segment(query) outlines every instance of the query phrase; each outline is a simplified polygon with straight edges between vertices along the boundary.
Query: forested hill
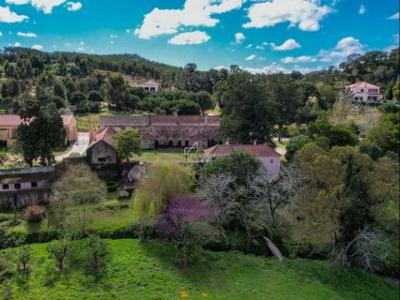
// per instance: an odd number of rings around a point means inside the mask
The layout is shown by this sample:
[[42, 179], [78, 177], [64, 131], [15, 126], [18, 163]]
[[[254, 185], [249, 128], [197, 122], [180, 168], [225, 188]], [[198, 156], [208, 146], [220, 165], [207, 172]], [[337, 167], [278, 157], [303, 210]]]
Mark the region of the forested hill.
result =
[[222, 78], [226, 78], [227, 71], [210, 70], [206, 72], [198, 71], [195, 63], [188, 63], [184, 68], [167, 65], [146, 59], [135, 54], [124, 54], [102, 55], [67, 52], [42, 52], [37, 50], [22, 48], [9, 47], [4, 49], [0, 54], [0, 65], [4, 65], [4, 70], [3, 75], [7, 78], [24, 79], [28, 79], [36, 77], [47, 71], [52, 71], [53, 74], [64, 77], [69, 75], [75, 78], [81, 78], [91, 75], [97, 70], [119, 73], [141, 79], [154, 79], [160, 81], [163, 87], [172, 87], [183, 90], [194, 91], [202, 91], [212, 92], [214, 84]]
[[[66, 52], [43, 52], [36, 50], [24, 48], [6, 47], [0, 54], [0, 66], [3, 65], [4, 72], [2, 77], [22, 79], [33, 78], [48, 70], [57, 70], [56, 75], [63, 76], [69, 75], [82, 78], [92, 74], [96, 70], [101, 70], [121, 73], [135, 78], [154, 79], [159, 80], [164, 87], [173, 87], [178, 89], [197, 92], [201, 90], [212, 93], [217, 82], [226, 79], [229, 73], [238, 71], [239, 67], [235, 65], [230, 66], [230, 70], [220, 70], [198, 71], [195, 63], [189, 63], [184, 67], [177, 67], [149, 60], [135, 54], [124, 54], [102, 55]], [[340, 83], [340, 86], [346, 83], [351, 83], [361, 80], [370, 81], [383, 87], [385, 91], [391, 91], [400, 73], [399, 47], [388, 53], [381, 51], [374, 51], [368, 52], [363, 55], [355, 54], [351, 55], [337, 67], [332, 66], [326, 69], [305, 74], [295, 71], [290, 74], [293, 79], [307, 81], [315, 84], [328, 83], [326, 84]], [[268, 77], [268, 75], [254, 75], [258, 77]]]

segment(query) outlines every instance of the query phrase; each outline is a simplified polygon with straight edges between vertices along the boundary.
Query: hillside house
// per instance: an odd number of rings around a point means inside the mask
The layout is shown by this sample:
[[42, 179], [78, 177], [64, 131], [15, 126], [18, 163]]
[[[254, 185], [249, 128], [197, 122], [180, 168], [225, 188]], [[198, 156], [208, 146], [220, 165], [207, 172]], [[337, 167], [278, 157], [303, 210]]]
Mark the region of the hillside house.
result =
[[359, 103], [380, 104], [384, 101], [383, 97], [381, 93], [381, 89], [379, 86], [363, 81], [365, 82], [358, 82], [351, 85], [346, 86], [345, 88], [347, 93], [349, 93], [353, 102]]
[[[17, 130], [18, 126], [24, 122], [19, 115], [11, 114], [9, 115], [0, 115], [0, 143], [4, 144], [8, 146], [15, 144], [17, 137]], [[66, 130], [66, 135], [65, 144], [71, 143], [76, 141], [78, 136], [76, 120], [73, 115], [64, 115], [62, 116], [64, 127]]]
[[207, 149], [203, 150], [205, 162], [208, 162], [217, 158], [227, 156], [231, 154], [235, 151], [239, 151], [250, 154], [256, 156], [260, 160], [267, 171], [272, 180], [278, 179], [280, 174], [281, 160], [281, 156], [272, 148], [266, 145], [258, 145], [228, 144], [222, 145], [216, 145]]
[[97, 133], [87, 150], [87, 155], [90, 164], [95, 165], [100, 164], [104, 165], [105, 164], [114, 164], [118, 162], [117, 149], [115, 141], [113, 136], [117, 131], [110, 127], [105, 127]]
[[143, 88], [145, 91], [153, 93], [158, 92], [160, 91], [160, 87], [158, 83], [154, 80], [149, 80], [143, 83], [137, 83], [133, 86]]
[[0, 209], [7, 209], [15, 207], [19, 208], [35, 204], [47, 203], [49, 199], [52, 178], [54, 178], [55, 168], [53, 167], [39, 167], [35, 168], [13, 169], [0, 170]]
[[142, 149], [154, 149], [160, 147], [189, 147], [195, 145], [200, 148], [205, 148], [216, 144], [217, 140], [217, 131], [220, 125], [220, 118], [217, 116], [200, 116], [196, 115], [188, 116], [160, 115], [149, 115], [145, 116], [100, 116], [99, 121], [100, 131], [108, 127], [110, 127], [117, 131], [127, 128], [136, 128], [139, 132], [141, 136]]

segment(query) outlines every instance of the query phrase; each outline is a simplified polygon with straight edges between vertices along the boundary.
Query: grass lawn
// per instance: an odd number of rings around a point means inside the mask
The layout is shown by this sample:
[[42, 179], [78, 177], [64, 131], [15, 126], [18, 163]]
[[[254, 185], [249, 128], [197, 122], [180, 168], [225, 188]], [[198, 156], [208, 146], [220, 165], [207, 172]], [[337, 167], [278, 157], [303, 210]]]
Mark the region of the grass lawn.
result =
[[[99, 125], [99, 115], [101, 114], [90, 114], [90, 119], [88, 113], [87, 115], [79, 115], [75, 116], [76, 122], [77, 120], [77, 125], [78, 131], [81, 131], [85, 132], [89, 131], [89, 127], [90, 128], [94, 130], [97, 130]], [[90, 123], [90, 127], [89, 125]]]
[[[162, 149], [145, 151], [139, 156], [135, 155], [132, 159], [146, 162], [163, 161], [167, 161], [171, 162], [171, 161], [179, 163], [180, 162], [186, 162], [186, 157], [182, 148], [164, 148], [166, 149]], [[191, 160], [196, 159], [197, 156], [196, 153], [192, 153], [188, 156], [188, 160]]]
[[[121, 201], [114, 199], [111, 197], [97, 204], [90, 205], [87, 210], [86, 215], [86, 230], [111, 231], [120, 228], [124, 228], [134, 224], [135, 223], [135, 219], [133, 211], [130, 207], [130, 204], [128, 200]], [[8, 227], [7, 233], [17, 232], [22, 233], [31, 233], [47, 231], [52, 229], [46, 218], [39, 224], [29, 224], [25, 221], [23, 219], [19, 225], [12, 227]], [[65, 226], [70, 230], [76, 232], [80, 231], [80, 214], [77, 208], [72, 207], [67, 209]], [[7, 214], [11, 217], [12, 213]]]
[[373, 299], [398, 299], [398, 290], [390, 286], [379, 277], [356, 270], [343, 271], [335, 268], [328, 262], [305, 260], [292, 260], [281, 264], [275, 259], [258, 257], [236, 253], [202, 251], [197, 261], [186, 270], [182, 270], [176, 263], [175, 249], [155, 242], [141, 243], [136, 240], [107, 240], [111, 248], [111, 261], [108, 265], [107, 271], [102, 278], [96, 280], [92, 277], [84, 274], [75, 266], [70, 266], [62, 276], [52, 284], [46, 284], [47, 278], [46, 271], [54, 262], [49, 259], [45, 244], [33, 245], [32, 274], [25, 284], [14, 281], [12, 288], [13, 299], [50, 299], [54, 300], [61, 299], [192, 299], [247, 299], [251, 300], [262, 299], [303, 300], [324, 299], [358, 299], [362, 300]]

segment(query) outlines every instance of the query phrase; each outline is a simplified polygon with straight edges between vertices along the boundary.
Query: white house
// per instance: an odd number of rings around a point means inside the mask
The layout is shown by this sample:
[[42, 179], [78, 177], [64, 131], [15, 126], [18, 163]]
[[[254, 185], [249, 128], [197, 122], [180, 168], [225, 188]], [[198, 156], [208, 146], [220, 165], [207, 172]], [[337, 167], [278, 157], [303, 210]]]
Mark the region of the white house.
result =
[[150, 80], [140, 84], [135, 84], [136, 88], [137, 87], [143, 88], [145, 91], [152, 92], [158, 92], [160, 91], [160, 87], [158, 83], [154, 80]]
[[364, 81], [365, 82], [358, 82], [351, 85], [346, 86], [346, 92], [350, 94], [353, 102], [362, 103], [380, 104], [383, 103], [383, 97], [381, 93], [381, 88], [378, 86], [369, 83]]
[[232, 144], [226, 144], [222, 145], [216, 145], [204, 150], [204, 158], [206, 162], [220, 157], [227, 156], [231, 154], [235, 151], [239, 151], [253, 155], [257, 157], [261, 161], [269, 176], [274, 180], [279, 178], [281, 165], [281, 155], [272, 148], [266, 145], [254, 145]]

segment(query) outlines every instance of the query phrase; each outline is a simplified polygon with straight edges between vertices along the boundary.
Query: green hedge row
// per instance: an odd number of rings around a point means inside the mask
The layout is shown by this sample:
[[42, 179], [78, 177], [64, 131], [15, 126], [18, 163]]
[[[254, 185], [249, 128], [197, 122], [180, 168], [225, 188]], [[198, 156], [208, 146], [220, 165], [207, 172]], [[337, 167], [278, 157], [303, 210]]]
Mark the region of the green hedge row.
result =
[[[52, 231], [47, 231], [36, 233], [13, 233], [7, 234], [3, 237], [1, 237], [0, 244], [0, 249], [15, 247], [23, 244], [46, 243], [61, 238], [62, 234], [60, 231], [54, 230]], [[133, 225], [126, 227], [118, 228], [114, 230], [110, 231], [104, 231], [92, 230], [85, 233], [76, 233], [72, 234], [71, 238], [75, 240], [81, 239], [87, 237], [88, 235], [95, 234], [99, 235], [102, 238], [113, 239], [134, 238], [138, 238], [139, 234], [139, 230], [137, 225]]]

